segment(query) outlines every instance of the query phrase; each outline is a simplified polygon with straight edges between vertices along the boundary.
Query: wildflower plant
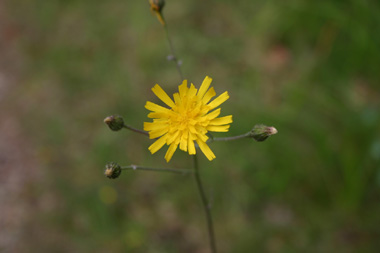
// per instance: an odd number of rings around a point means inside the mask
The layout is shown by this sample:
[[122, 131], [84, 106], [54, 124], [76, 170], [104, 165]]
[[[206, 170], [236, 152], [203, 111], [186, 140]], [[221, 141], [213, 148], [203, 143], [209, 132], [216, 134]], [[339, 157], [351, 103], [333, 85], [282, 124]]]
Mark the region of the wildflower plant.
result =
[[272, 135], [276, 134], [277, 130], [273, 127], [269, 127], [262, 124], [255, 125], [251, 130], [243, 135], [214, 138], [209, 132], [228, 132], [231, 123], [233, 122], [232, 115], [225, 116], [221, 116], [221, 108], [217, 108], [229, 99], [229, 95], [227, 91], [217, 96], [213, 87], [210, 87], [213, 78], [206, 76], [199, 88], [194, 85], [183, 78], [181, 67], [181, 63], [177, 58], [173, 47], [162, 11], [165, 4], [164, 0], [149, 0], [151, 10], [157, 17], [159, 21], [164, 28], [170, 48], [171, 54], [167, 59], [174, 61], [181, 79], [181, 83], [178, 87], [178, 92], [174, 93], [171, 98], [160, 85], [156, 84], [151, 90], [164, 105], [160, 105], [154, 102], [146, 101], [145, 108], [150, 111], [147, 116], [153, 121], [148, 122], [144, 122], [143, 130], [138, 129], [125, 124], [124, 119], [118, 115], [107, 116], [104, 121], [112, 131], [118, 131], [122, 129], [127, 129], [137, 133], [145, 135], [154, 141], [147, 149], [153, 154], [162, 148], [166, 145], [168, 146], [164, 159], [169, 163], [178, 148], [192, 156], [194, 161], [193, 169], [159, 168], [150, 168], [136, 165], [122, 166], [114, 162], [107, 163], [104, 175], [111, 179], [118, 178], [123, 170], [143, 170], [165, 172], [194, 175], [206, 217], [211, 252], [215, 253], [217, 250], [210, 205], [204, 191], [203, 184], [199, 170], [199, 166], [197, 155], [200, 150], [210, 162], [217, 157], [207, 143], [219, 141], [231, 141], [243, 138], [251, 138], [259, 142], [263, 141]]

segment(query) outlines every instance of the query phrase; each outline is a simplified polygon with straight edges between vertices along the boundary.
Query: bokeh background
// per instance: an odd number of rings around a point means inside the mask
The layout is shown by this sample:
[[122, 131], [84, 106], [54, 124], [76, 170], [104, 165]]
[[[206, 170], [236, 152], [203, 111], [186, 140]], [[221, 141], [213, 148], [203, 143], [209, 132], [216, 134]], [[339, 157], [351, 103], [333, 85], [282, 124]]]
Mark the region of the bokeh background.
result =
[[[380, 3], [374, 0], [320, 1], [253, 1], [239, 0], [209, 1], [168, 1], [163, 11], [186, 78], [198, 86], [206, 75], [213, 77], [213, 85], [218, 93], [228, 90], [231, 98], [222, 106], [222, 115], [233, 114], [234, 122], [227, 136], [245, 133], [258, 123], [275, 126], [280, 133], [261, 143], [248, 140], [210, 144], [217, 157], [212, 163], [201, 157], [201, 168], [207, 194], [211, 200], [219, 252], [380, 252]], [[107, 0], [1, 0], [0, 8], [0, 252], [208, 252], [205, 218], [194, 180], [191, 176], [146, 172], [124, 172], [118, 180], [104, 178], [103, 171], [105, 163], [112, 161], [125, 165], [135, 164], [156, 167], [189, 168], [193, 160], [179, 150], [168, 165], [163, 158], [165, 149], [152, 156], [147, 149], [152, 142], [144, 136], [127, 131], [111, 132], [103, 122], [104, 117], [114, 114], [122, 115], [128, 124], [140, 128], [147, 119], [144, 105], [147, 100], [158, 102], [150, 90], [156, 82], [171, 94], [180, 82], [174, 63], [166, 60], [169, 50], [163, 28], [151, 12], [147, 1]]]

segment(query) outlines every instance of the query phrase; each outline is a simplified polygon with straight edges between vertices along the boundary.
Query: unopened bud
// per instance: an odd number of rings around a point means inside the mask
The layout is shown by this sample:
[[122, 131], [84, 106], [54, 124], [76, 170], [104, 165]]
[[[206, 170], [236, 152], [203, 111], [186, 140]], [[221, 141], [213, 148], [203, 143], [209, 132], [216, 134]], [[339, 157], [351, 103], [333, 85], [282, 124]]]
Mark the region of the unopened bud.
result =
[[114, 116], [109, 116], [104, 119], [104, 122], [108, 125], [110, 129], [114, 131], [118, 131], [122, 129], [124, 126], [124, 122], [122, 117], [117, 115], [112, 115]]
[[260, 125], [255, 125], [253, 129], [252, 129], [250, 133], [250, 137], [254, 138], [255, 140], [260, 142], [265, 140], [270, 136], [275, 134], [278, 133], [277, 129], [274, 127], [269, 127], [265, 125], [259, 124]]
[[150, 5], [151, 9], [152, 12], [156, 13], [157, 16], [162, 25], [165, 25], [165, 22], [163, 18], [161, 13], [163, 8], [165, 4], [165, 0], [149, 0]]
[[111, 179], [115, 179], [119, 177], [121, 173], [121, 166], [114, 162], [109, 162], [111, 163], [106, 164], [106, 168], [104, 173], [107, 177]]

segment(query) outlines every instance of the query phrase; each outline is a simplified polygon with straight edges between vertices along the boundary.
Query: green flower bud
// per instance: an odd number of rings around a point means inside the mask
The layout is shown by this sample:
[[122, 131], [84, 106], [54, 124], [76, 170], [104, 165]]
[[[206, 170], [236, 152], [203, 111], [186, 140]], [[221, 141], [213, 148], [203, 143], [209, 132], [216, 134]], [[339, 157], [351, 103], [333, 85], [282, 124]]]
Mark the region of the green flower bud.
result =
[[124, 126], [124, 121], [122, 117], [117, 115], [111, 115], [113, 116], [106, 117], [104, 120], [104, 122], [108, 125], [110, 129], [114, 131], [118, 131], [122, 129]]
[[111, 179], [115, 179], [119, 177], [121, 173], [121, 166], [114, 162], [109, 162], [111, 163], [106, 164], [106, 168], [104, 173], [107, 177]]
[[252, 129], [250, 133], [250, 137], [254, 138], [256, 141], [261, 142], [265, 140], [270, 136], [275, 134], [278, 133], [277, 129], [273, 127], [269, 127], [265, 125], [259, 124], [260, 125], [255, 125], [253, 129]]

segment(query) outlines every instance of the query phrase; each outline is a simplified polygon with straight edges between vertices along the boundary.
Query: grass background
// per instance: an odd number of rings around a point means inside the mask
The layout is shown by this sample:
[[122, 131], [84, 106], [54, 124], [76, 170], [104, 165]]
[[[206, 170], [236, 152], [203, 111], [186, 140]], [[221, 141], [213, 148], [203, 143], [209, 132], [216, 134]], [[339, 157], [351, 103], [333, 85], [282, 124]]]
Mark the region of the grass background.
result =
[[[276, 126], [280, 133], [262, 143], [246, 140], [210, 144], [218, 159], [208, 162], [204, 157], [200, 158], [202, 174], [207, 192], [212, 200], [217, 241], [220, 252], [378, 252], [380, 248], [380, 127], [380, 4], [375, 0], [321, 1], [241, 1], [197, 1], [167, 1], [164, 14], [186, 78], [198, 87], [206, 75], [213, 77], [213, 85], [219, 94], [228, 89], [231, 98], [222, 106], [222, 115], [233, 114], [234, 122], [227, 136], [245, 133], [258, 123]], [[150, 89], [157, 82], [170, 94], [176, 90], [180, 80], [174, 64], [166, 60], [169, 50], [163, 28], [150, 12], [148, 1], [44, 0], [5, 0], [2, 4], [1, 72], [10, 83], [0, 98], [3, 124], [12, 119], [18, 130], [19, 142], [4, 143], [15, 128], [4, 126], [1, 134], [6, 152], [2, 156], [3, 187], [0, 201], [8, 208], [1, 224], [9, 224], [1, 235], [0, 250], [13, 252], [209, 252], [204, 215], [194, 181], [191, 177], [149, 172], [127, 172], [115, 181], [103, 177], [103, 165], [112, 160], [124, 165], [135, 164], [156, 167], [190, 167], [192, 159], [178, 150], [168, 166], [163, 158], [165, 149], [152, 156], [147, 149], [152, 142], [145, 137], [127, 131], [111, 132], [102, 121], [108, 115], [121, 114], [129, 125], [141, 128], [147, 114], [144, 105], [147, 100], [157, 101]], [[12, 195], [4, 185], [15, 183], [5, 176], [10, 171], [27, 176], [27, 180], [16, 182], [17, 194]], [[10, 150], [23, 151], [20, 156], [21, 168], [6, 165]], [[8, 221], [16, 212], [19, 222]], [[9, 194], [15, 197], [7, 203]], [[9, 232], [12, 238], [4, 239]], [[26, 208], [20, 215], [20, 208]]]

